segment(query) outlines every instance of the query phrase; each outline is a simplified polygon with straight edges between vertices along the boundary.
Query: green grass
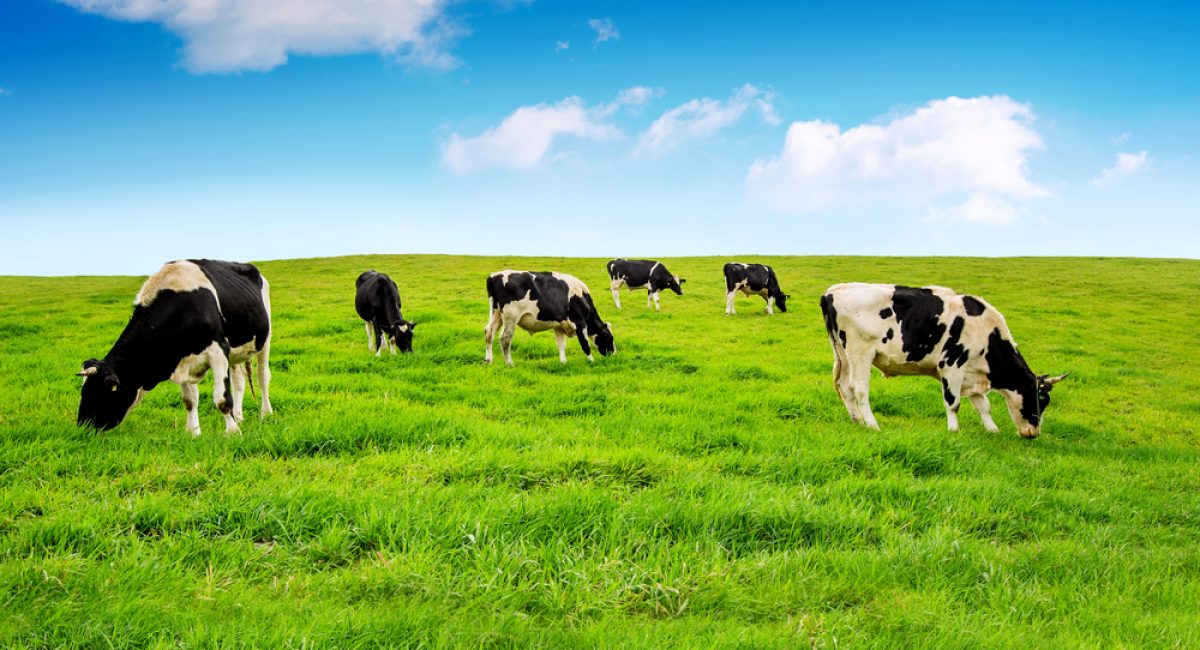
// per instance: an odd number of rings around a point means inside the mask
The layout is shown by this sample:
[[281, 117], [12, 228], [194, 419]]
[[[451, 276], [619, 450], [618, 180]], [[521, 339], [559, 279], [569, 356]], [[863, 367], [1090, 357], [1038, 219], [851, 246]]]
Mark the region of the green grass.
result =
[[[249, 405], [243, 436], [225, 437], [207, 385], [202, 386], [202, 438], [187, 435], [177, 387], [164, 383], [116, 430], [100, 436], [74, 427], [80, 361], [105, 354], [126, 321], [141, 278], [0, 278], [0, 647], [338, 647], [393, 646], [548, 647], [1195, 647], [1200, 644], [1200, 381], [1195, 370], [1195, 302], [1200, 293], [1200, 262], [1103, 259], [767, 258], [792, 296], [791, 312], [766, 318], [760, 299], [739, 298], [737, 317], [723, 317], [722, 258], [671, 259], [669, 268], [688, 279], [683, 297], [664, 295], [662, 313], [645, 310], [643, 294], [624, 294], [625, 310], [613, 309], [601, 260], [398, 256], [265, 262], [274, 308], [272, 418], [262, 423]], [[1041, 439], [1020, 440], [998, 397], [992, 399], [1001, 434], [986, 434], [970, 406], [963, 406], [961, 433], [947, 433], [937, 381], [874, 376], [872, 400], [882, 431], [854, 427], [831, 387], [831, 356], [816, 300], [825, 286], [847, 280], [942, 284], [983, 296], [1000, 309], [1035, 371], [1072, 374], [1056, 391]], [[573, 341], [562, 367], [550, 333], [514, 339], [515, 368], [482, 365], [486, 272], [512, 267], [566, 271], [590, 283], [602, 316], [614, 324], [619, 354], [589, 365]], [[420, 322], [413, 356], [373, 358], [353, 308], [353, 279], [367, 267], [391, 273], [400, 285], [405, 315]]]

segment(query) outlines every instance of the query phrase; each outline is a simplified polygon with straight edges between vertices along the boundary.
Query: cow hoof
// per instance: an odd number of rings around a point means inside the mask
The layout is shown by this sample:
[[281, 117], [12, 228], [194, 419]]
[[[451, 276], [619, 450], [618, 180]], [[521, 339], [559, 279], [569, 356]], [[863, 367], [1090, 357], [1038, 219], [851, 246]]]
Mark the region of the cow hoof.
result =
[[244, 421], [244, 417], [243, 413], [239, 411], [235, 411], [232, 415], [235, 421], [239, 423]]

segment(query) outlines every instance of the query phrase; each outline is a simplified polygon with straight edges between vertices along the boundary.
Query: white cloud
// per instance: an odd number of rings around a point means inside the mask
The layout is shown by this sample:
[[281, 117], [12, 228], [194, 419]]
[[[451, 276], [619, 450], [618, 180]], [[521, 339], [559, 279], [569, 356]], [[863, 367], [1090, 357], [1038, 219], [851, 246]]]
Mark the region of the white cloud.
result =
[[555, 45], [555, 53], [557, 54], [570, 48], [570, 41], [557, 41]]
[[247, 70], [265, 71], [284, 64], [290, 54], [323, 56], [373, 52], [395, 57], [411, 65], [444, 68], [455, 67], [459, 62], [445, 50], [449, 44], [464, 32], [442, 14], [448, 0], [57, 0], [79, 10], [117, 20], [158, 23], [183, 40], [183, 66], [194, 73], [220, 73]]
[[587, 21], [588, 27], [596, 32], [595, 44], [599, 44], [611, 40], [618, 40], [620, 37], [620, 33], [610, 18], [605, 18], [601, 19], [590, 19]]
[[[833, 208], [879, 206], [935, 209], [938, 217], [999, 224], [1014, 220], [1019, 212], [1010, 201], [1048, 196], [1049, 192], [1029, 179], [1027, 165], [1029, 152], [1043, 148], [1042, 138], [1031, 127], [1034, 117], [1031, 107], [1004, 96], [985, 96], [966, 99], [955, 97], [932, 101], [908, 114], [893, 116], [881, 123], [864, 124], [842, 131], [838, 125], [818, 120], [791, 123], [780, 155], [753, 163], [747, 175], [748, 194], [784, 213], [809, 213]], [[936, 206], [967, 198], [966, 202], [954, 208], [936, 210]]]
[[608, 140], [620, 138], [623, 133], [608, 120], [623, 106], [642, 104], [661, 93], [658, 89], [640, 86], [622, 90], [613, 102], [588, 107], [580, 97], [569, 97], [553, 104], [542, 103], [519, 108], [495, 126], [474, 137], [465, 137], [455, 132], [443, 143], [441, 159], [443, 164], [454, 172], [461, 174], [488, 168], [530, 169], [545, 161], [556, 141], [563, 137], [572, 137], [584, 140]]
[[758, 108], [764, 121], [773, 125], [780, 121], [773, 104], [774, 94], [747, 83], [736, 91], [734, 95], [725, 101], [704, 98], [694, 99], [667, 111], [640, 134], [635, 149], [635, 155], [660, 155], [673, 149], [683, 142], [709, 136], [739, 120], [751, 108]]
[[1142, 150], [1136, 153], [1123, 152], [1117, 154], [1115, 163], [1112, 167], [1102, 170], [1098, 176], [1093, 179], [1093, 183], [1098, 186], [1105, 186], [1116, 182], [1120, 179], [1152, 167], [1153, 159], [1150, 158], [1147, 150]]
[[1132, 133], [1127, 131], [1126, 131], [1110, 138], [1110, 142], [1115, 146], [1120, 146], [1124, 144], [1129, 141], [1132, 137]]

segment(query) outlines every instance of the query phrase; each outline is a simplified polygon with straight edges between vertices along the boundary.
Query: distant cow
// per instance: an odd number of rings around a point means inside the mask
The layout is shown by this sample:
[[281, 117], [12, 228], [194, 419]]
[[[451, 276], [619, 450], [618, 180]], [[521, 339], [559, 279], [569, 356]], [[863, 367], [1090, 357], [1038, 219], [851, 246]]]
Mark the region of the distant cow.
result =
[[740, 291], [746, 295], [760, 295], [766, 302], [766, 314], [773, 314], [773, 306], [777, 306], [781, 312], [787, 312], [786, 301], [789, 296], [782, 292], [774, 271], [770, 266], [758, 264], [727, 263], [724, 267], [724, 272], [727, 292], [726, 299], [726, 315], [736, 314], [735, 303], [736, 292]]
[[401, 314], [401, 303], [397, 286], [388, 275], [370, 270], [361, 274], [356, 281], [356, 292], [355, 307], [358, 314], [365, 322], [369, 350], [379, 356], [386, 344], [392, 355], [396, 354], [397, 347], [402, 353], [411, 353], [414, 331], [417, 323], [404, 320]]
[[962, 397], [967, 396], [979, 414], [986, 430], [997, 432], [986, 395], [989, 390], [997, 390], [1004, 396], [1012, 419], [1022, 437], [1033, 438], [1040, 434], [1042, 416], [1049, 403], [1051, 388], [1066, 376], [1035, 375], [1018, 351], [1003, 316], [984, 300], [942, 287], [913, 288], [904, 286], [854, 283], [831, 286], [819, 301], [834, 354], [833, 373], [836, 389], [853, 420], [872, 428], [879, 428], [869, 405], [869, 382], [872, 363], [886, 375], [926, 375], [941, 379], [949, 431], [958, 431], [957, 413]]
[[144, 282], [135, 299], [132, 317], [104, 360], [87, 359], [78, 375], [84, 378], [77, 423], [106, 431], [117, 426], [150, 389], [167, 379], [180, 385], [186, 412], [186, 430], [196, 436], [201, 433], [197, 411], [199, 392], [197, 385], [211, 367], [214, 376], [214, 403], [225, 416], [226, 432], [239, 432], [237, 422], [243, 421], [242, 400], [252, 358], [256, 358], [259, 388], [262, 394], [261, 414], [263, 418], [272, 411], [268, 395], [270, 376], [268, 361], [271, 333], [269, 287], [266, 280], [253, 265], [209, 260], [181, 260], [168, 263]]
[[589, 339], [603, 356], [615, 353], [614, 339], [609, 325], [601, 320], [586, 285], [574, 276], [560, 273], [505, 270], [489, 275], [486, 286], [489, 302], [490, 318], [485, 328], [485, 363], [491, 363], [494, 336], [502, 326], [501, 345], [505, 363], [511, 367], [511, 340], [517, 326], [531, 333], [553, 329], [555, 333], [561, 362], [566, 363], [566, 337], [576, 336], [589, 361], [593, 361]]
[[647, 307], [653, 302], [655, 309], [659, 310], [659, 293], [665, 289], [670, 289], [678, 295], [683, 294], [680, 284], [687, 281], [670, 273], [662, 263], [654, 260], [637, 260], [615, 259], [607, 263], [607, 268], [611, 281], [611, 290], [615, 305], [620, 310], [619, 289], [623, 284], [630, 289], [644, 289], [648, 290]]

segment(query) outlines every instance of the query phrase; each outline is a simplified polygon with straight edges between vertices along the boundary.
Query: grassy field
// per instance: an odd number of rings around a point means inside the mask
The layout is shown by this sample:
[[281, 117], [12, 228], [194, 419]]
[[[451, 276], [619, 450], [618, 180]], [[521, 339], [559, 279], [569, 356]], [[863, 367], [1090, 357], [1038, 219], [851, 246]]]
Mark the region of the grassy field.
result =
[[[565, 647], [1200, 647], [1200, 389], [1195, 360], [1199, 262], [1104, 259], [745, 258], [773, 264], [792, 301], [789, 313], [766, 317], [760, 299], [739, 298], [737, 317], [724, 317], [722, 258], [670, 259], [670, 269], [688, 279], [685, 296], [665, 295], [661, 314], [645, 308], [644, 294], [624, 294], [621, 312], [612, 307], [602, 260], [405, 256], [262, 262], [273, 289], [273, 417], [262, 423], [249, 405], [243, 436], [225, 437], [206, 382], [202, 387], [201, 438], [186, 434], [178, 388], [164, 383], [117, 429], [101, 436], [75, 427], [81, 361], [105, 354], [128, 318], [141, 277], [0, 278], [0, 645], [7, 647], [354, 647], [377, 646]], [[882, 431], [854, 427], [831, 387], [831, 355], [816, 301], [825, 286], [849, 280], [942, 284], [983, 296], [1001, 310], [1034, 371], [1072, 374], [1055, 392], [1041, 438], [1020, 440], [998, 396], [992, 399], [1001, 434], [986, 433], [968, 404], [961, 413], [962, 432], [947, 434], [937, 381], [874, 377], [872, 398]], [[590, 285], [602, 316], [615, 326], [618, 354], [589, 365], [573, 340], [562, 367], [551, 333], [514, 339], [515, 368], [482, 365], [486, 272], [512, 267], [572, 272]], [[367, 267], [390, 273], [400, 284], [405, 316], [420, 322], [413, 356], [373, 358], [353, 308], [353, 280]]]

